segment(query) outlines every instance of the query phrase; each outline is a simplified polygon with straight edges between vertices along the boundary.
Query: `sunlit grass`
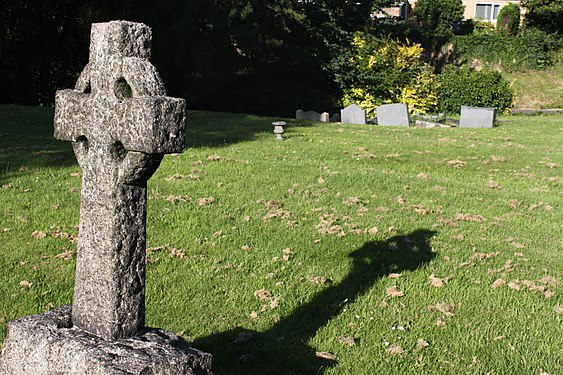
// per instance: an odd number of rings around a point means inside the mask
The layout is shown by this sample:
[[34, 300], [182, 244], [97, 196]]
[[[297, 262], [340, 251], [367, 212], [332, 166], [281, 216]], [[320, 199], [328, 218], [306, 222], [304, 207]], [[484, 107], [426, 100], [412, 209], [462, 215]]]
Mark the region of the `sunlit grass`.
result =
[[[561, 329], [563, 320], [560, 284], [563, 275], [561, 197], [563, 116], [506, 117], [502, 127], [491, 129], [420, 129], [331, 124], [299, 124], [292, 120], [284, 142], [275, 141], [270, 118], [193, 111], [189, 116], [188, 149], [181, 155], [167, 156], [149, 183], [147, 294], [147, 325], [168, 328], [214, 355], [214, 371], [219, 374], [294, 373], [298, 374], [459, 373], [532, 374], [557, 373], [563, 364]], [[7, 321], [72, 302], [75, 244], [70, 241], [77, 231], [81, 174], [68, 144], [52, 140], [52, 109], [0, 106], [2, 121], [0, 148], [0, 339], [5, 338]]]
[[555, 108], [559, 109], [563, 108], [563, 58], [556, 66], [549, 67], [544, 70], [530, 71], [523, 73], [503, 73], [508, 80], [515, 92], [515, 97], [514, 106], [518, 109], [546, 109]]

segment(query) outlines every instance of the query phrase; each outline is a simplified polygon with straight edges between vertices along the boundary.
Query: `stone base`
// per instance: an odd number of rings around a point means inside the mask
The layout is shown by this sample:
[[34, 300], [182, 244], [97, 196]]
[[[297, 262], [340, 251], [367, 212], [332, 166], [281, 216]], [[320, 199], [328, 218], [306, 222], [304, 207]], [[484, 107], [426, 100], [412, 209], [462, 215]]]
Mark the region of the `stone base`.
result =
[[111, 342], [106, 341], [72, 326], [71, 319], [71, 306], [64, 306], [49, 312], [26, 317], [9, 323], [7, 336], [0, 357], [0, 374], [6, 375], [157, 375], [212, 374], [211, 369], [212, 355], [190, 347], [185, 340], [170, 332], [159, 329], [148, 329], [143, 335]]

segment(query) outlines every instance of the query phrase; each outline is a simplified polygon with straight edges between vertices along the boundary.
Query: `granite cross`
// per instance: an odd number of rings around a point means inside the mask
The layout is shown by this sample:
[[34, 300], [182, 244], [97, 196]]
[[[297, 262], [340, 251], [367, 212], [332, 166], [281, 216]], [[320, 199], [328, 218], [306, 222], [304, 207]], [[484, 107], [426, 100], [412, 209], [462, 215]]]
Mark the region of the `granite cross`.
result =
[[166, 97], [164, 86], [155, 68], [149, 61], [152, 35], [149, 27], [143, 24], [121, 21], [92, 24], [89, 61], [79, 77], [74, 88], [56, 92], [54, 128], [55, 138], [72, 142], [75, 155], [83, 172], [80, 213], [80, 220], [72, 320], [74, 325], [108, 341], [136, 335], [144, 328], [145, 311], [146, 183], [159, 165], [164, 154], [182, 152], [184, 148], [185, 130], [185, 103], [183, 99]]

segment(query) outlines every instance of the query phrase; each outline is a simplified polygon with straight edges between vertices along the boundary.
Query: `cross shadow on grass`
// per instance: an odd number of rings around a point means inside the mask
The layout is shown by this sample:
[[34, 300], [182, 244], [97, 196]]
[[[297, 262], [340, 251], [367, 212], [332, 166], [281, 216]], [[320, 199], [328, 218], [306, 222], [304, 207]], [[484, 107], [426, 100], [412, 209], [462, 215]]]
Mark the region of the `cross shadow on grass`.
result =
[[198, 339], [193, 343], [194, 347], [213, 353], [214, 370], [216, 375], [231, 374], [322, 374], [337, 362], [317, 357], [314, 349], [308, 345], [308, 341], [315, 336], [318, 330], [339, 314], [345, 303], [353, 303], [370, 289], [377, 280], [393, 272], [413, 271], [432, 260], [436, 256], [431, 251], [430, 240], [437, 232], [421, 229], [405, 235], [394, 236], [385, 241], [369, 242], [351, 253], [352, 267], [348, 275], [339, 283], [331, 286], [314, 296], [311, 301], [297, 308], [288, 316], [282, 319], [264, 332], [252, 332], [239, 328]]

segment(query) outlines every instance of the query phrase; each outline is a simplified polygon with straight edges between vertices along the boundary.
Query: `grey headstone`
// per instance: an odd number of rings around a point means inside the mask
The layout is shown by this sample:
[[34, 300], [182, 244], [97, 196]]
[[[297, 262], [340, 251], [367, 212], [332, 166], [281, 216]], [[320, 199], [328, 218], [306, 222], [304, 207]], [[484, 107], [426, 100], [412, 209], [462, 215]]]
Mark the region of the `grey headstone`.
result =
[[496, 108], [482, 108], [478, 107], [462, 106], [461, 109], [459, 124], [459, 127], [466, 128], [493, 128], [495, 123], [496, 117]]
[[380, 105], [376, 108], [377, 112], [377, 119], [378, 125], [385, 126], [403, 126], [407, 127], [411, 125], [410, 124], [408, 109], [408, 105], [401, 103], [395, 103], [391, 104]]
[[352, 104], [341, 110], [341, 123], [360, 124], [366, 124], [367, 122], [366, 112], [363, 108], [356, 104]]
[[[97, 344], [143, 335], [145, 319], [146, 182], [159, 166], [164, 154], [182, 152], [185, 146], [186, 100], [165, 96], [165, 88], [155, 68], [149, 61], [152, 30], [144, 24], [121, 21], [92, 24], [89, 62], [79, 77], [74, 90], [57, 90], [55, 102], [54, 135], [56, 139], [71, 141], [79, 164], [83, 172], [74, 297], [70, 327], [55, 325], [58, 330], [53, 330], [51, 315], [26, 318], [11, 324], [0, 362], [3, 367], [17, 368], [18, 358], [21, 363], [33, 363], [30, 368], [53, 368], [48, 371], [0, 372], [8, 374], [43, 374], [48, 375], [71, 374], [181, 374], [177, 372], [145, 370], [138, 372], [101, 371], [83, 372], [60, 371], [55, 369], [70, 356], [76, 356], [75, 361], [90, 361], [77, 357], [88, 356]], [[153, 350], [166, 352], [171, 342], [157, 341]], [[117, 344], [110, 348], [106, 359], [126, 349]], [[31, 347], [43, 345], [33, 352], [36, 357], [26, 358]], [[145, 356], [142, 351], [130, 354]], [[193, 353], [185, 353], [193, 361]]]
[[296, 111], [296, 119], [301, 120], [305, 120], [319, 122], [329, 122], [329, 115], [327, 112], [319, 113], [315, 111], [304, 111], [300, 109]]

